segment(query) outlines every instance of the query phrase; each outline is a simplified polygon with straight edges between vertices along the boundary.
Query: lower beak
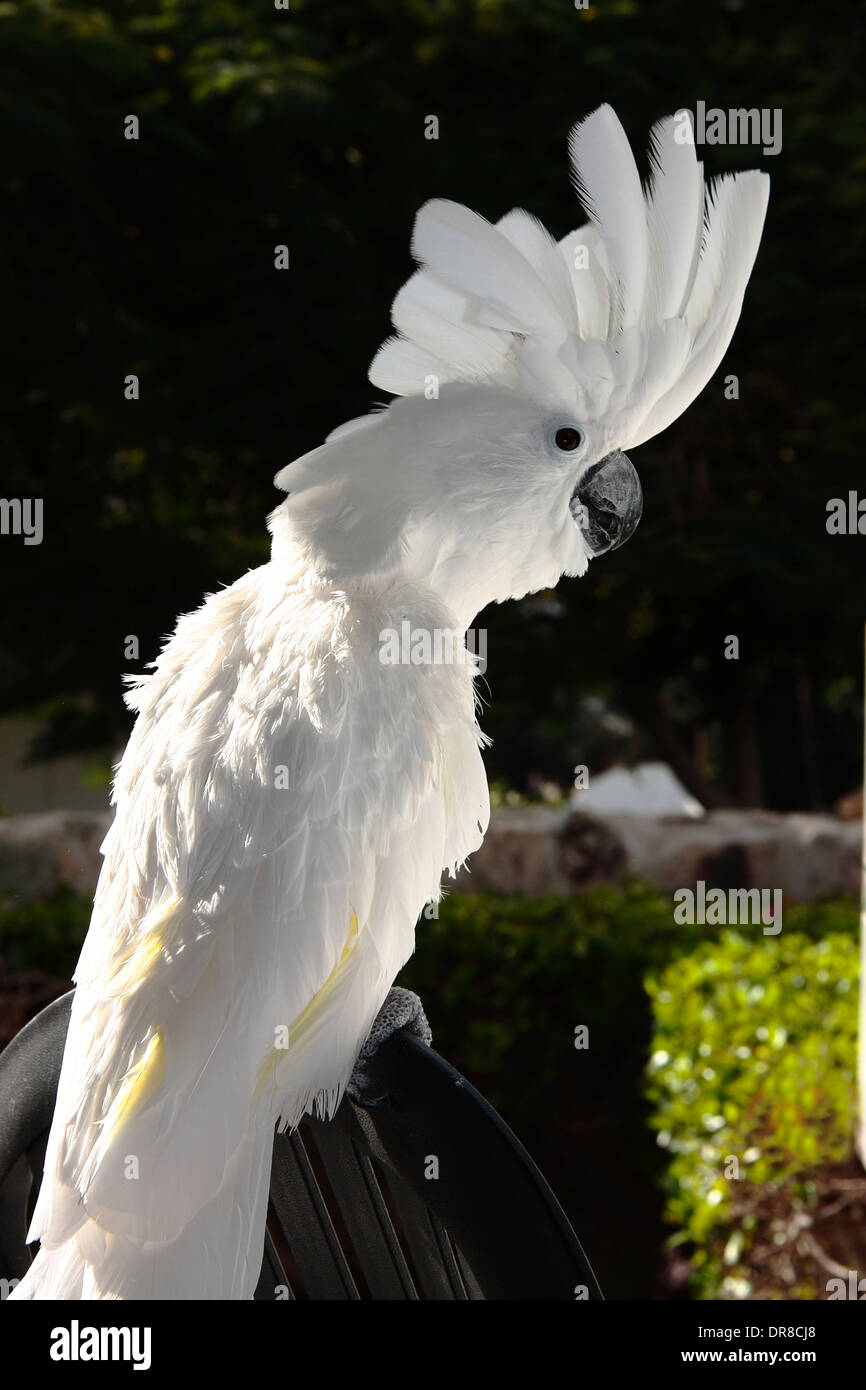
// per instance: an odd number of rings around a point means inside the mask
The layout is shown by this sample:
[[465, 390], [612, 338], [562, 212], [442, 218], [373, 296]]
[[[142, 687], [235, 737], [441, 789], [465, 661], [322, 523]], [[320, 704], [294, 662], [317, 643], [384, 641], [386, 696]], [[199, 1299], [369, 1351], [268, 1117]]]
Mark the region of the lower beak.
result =
[[617, 548], [630, 538], [637, 526], [642, 514], [642, 491], [637, 473], [627, 456], [618, 450], [606, 456], [587, 470], [571, 498], [569, 506], [572, 515], [593, 555], [597, 555]]

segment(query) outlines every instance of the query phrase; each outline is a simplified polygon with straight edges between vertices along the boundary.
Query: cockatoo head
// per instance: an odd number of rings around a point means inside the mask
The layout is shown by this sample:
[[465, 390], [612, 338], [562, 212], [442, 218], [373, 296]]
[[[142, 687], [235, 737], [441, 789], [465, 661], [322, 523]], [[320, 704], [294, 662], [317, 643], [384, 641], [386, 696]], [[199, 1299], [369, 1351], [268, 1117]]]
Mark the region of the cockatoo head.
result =
[[321, 447], [281, 471], [274, 481], [290, 494], [271, 519], [276, 555], [287, 545], [325, 579], [342, 582], [401, 571], [434, 588], [466, 624], [483, 605], [554, 585], [562, 574], [581, 575], [591, 559], [622, 544], [634, 532], [642, 511], [641, 487], [627, 453], [674, 421], [715, 373], [733, 332], [761, 237], [770, 179], [757, 171], [719, 178], [706, 188], [686, 112], [659, 122], [651, 133], [651, 178], [644, 190], [624, 131], [611, 108], [604, 105], [572, 129], [570, 147], [574, 182], [590, 221], [557, 243], [531, 214], [515, 209], [493, 225], [459, 204], [435, 199], [420, 209], [411, 246], [420, 268], [399, 291], [391, 311], [397, 334], [384, 343], [370, 367], [370, 381], [398, 397], [386, 408], [339, 427]]

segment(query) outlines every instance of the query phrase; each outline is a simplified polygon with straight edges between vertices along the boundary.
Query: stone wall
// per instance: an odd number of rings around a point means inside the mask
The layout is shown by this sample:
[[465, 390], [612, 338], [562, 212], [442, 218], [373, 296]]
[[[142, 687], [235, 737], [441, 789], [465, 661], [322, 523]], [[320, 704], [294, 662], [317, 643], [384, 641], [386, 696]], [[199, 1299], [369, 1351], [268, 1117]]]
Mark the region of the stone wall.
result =
[[[700, 819], [618, 816], [609, 818], [543, 807], [518, 807], [495, 810], [485, 842], [454, 885], [464, 891], [489, 890], [535, 896], [545, 893], [571, 894], [597, 882], [614, 881], [625, 872], [637, 876], [667, 892], [703, 881], [714, 886], [780, 888], [790, 901], [808, 901], [841, 894], [860, 895], [861, 825], [856, 821], [843, 821], [831, 816], [730, 810], [710, 812]], [[85, 895], [93, 892], [101, 862], [99, 849], [111, 819], [109, 815], [85, 812], [52, 812], [0, 818], [0, 906], [41, 897], [62, 883]]]
[[86, 896], [93, 892], [101, 863], [99, 850], [111, 820], [111, 814], [80, 811], [55, 811], [0, 818], [0, 907], [7, 907], [16, 902], [29, 901], [45, 896], [63, 884]]
[[861, 824], [825, 815], [776, 813], [761, 811], [713, 811], [698, 819], [633, 816], [603, 817], [539, 807], [502, 808], [495, 812], [484, 844], [459, 876], [456, 887], [470, 892], [485, 889], [536, 896], [546, 892], [569, 894], [594, 883], [614, 880], [625, 871], [669, 893], [702, 880], [717, 887], [780, 888], [790, 901], [808, 901], [844, 894], [860, 896]]

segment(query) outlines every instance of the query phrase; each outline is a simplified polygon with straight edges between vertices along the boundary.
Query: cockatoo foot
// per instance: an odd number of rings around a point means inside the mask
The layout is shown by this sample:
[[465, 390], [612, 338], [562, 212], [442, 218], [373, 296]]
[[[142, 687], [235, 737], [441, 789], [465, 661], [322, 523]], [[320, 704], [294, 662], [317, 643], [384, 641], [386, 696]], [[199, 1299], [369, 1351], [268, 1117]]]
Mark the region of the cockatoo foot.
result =
[[379, 1011], [368, 1036], [359, 1054], [347, 1088], [347, 1093], [353, 1104], [372, 1109], [381, 1103], [383, 1096], [374, 1097], [369, 1094], [370, 1080], [365, 1066], [382, 1045], [396, 1032], [404, 1028], [429, 1046], [432, 1041], [432, 1033], [419, 996], [412, 991], [399, 987], [392, 987]]

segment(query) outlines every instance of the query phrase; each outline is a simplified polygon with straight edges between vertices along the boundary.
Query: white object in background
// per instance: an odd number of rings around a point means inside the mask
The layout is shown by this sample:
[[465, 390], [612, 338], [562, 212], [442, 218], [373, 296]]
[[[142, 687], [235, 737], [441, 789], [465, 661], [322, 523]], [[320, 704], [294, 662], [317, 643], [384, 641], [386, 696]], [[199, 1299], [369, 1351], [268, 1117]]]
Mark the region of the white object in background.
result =
[[572, 793], [571, 804], [574, 808], [601, 815], [620, 814], [651, 816], [683, 816], [698, 818], [705, 814], [704, 808], [686, 789], [668, 766], [663, 763], [645, 763], [631, 769], [621, 766], [613, 767], [594, 778], [590, 775], [590, 785], [585, 789], [577, 789]]

